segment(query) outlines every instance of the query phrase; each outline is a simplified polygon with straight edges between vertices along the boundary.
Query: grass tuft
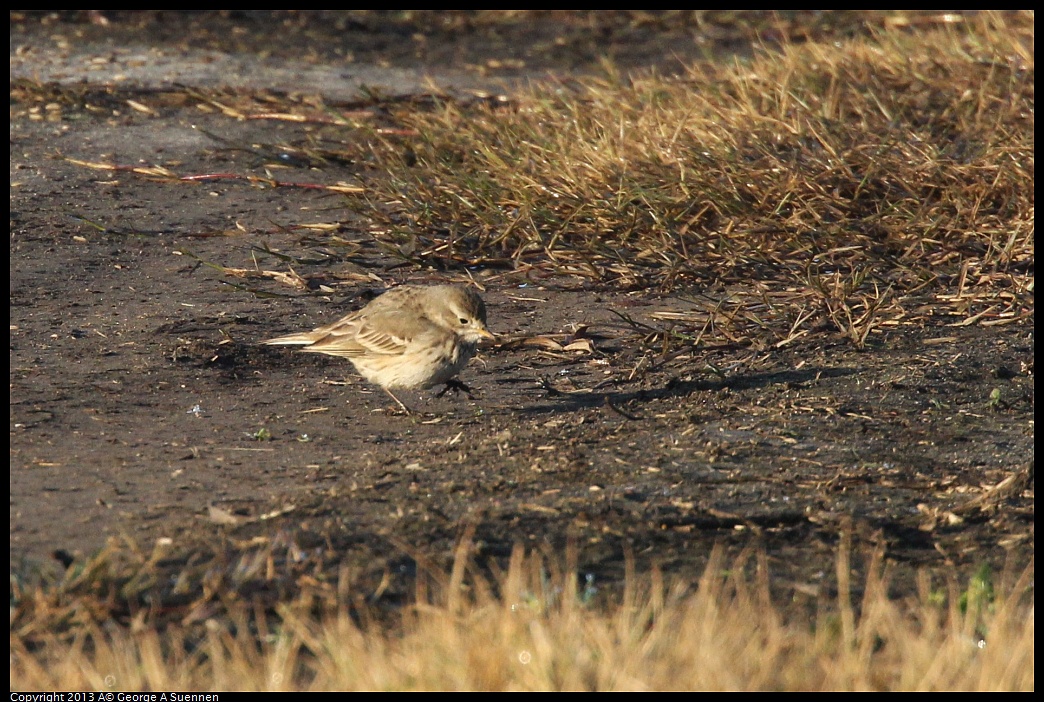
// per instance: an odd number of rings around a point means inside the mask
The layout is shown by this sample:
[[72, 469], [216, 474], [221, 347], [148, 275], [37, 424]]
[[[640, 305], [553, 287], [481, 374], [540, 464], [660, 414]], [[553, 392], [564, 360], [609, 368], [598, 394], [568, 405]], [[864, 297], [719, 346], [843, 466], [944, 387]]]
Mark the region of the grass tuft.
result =
[[[140, 612], [122, 625], [103, 613], [114, 597], [99, 569], [74, 575], [81, 586], [17, 591], [12, 603], [10, 674], [12, 689], [179, 690], [683, 690], [1033, 690], [1032, 565], [1015, 576], [978, 573], [964, 589], [954, 583], [941, 590], [923, 575], [918, 595], [900, 601], [889, 596], [887, 570], [879, 553], [871, 555], [865, 584], [850, 583], [847, 538], [837, 556], [838, 592], [820, 591], [818, 616], [789, 618], [770, 596], [767, 558], [747, 554], [728, 564], [716, 551], [699, 582], [667, 581], [657, 571], [639, 576], [631, 566], [622, 592], [603, 597], [592, 582], [580, 582], [571, 557], [560, 560], [516, 551], [499, 575], [485, 575], [469, 558], [465, 540], [449, 573], [422, 573], [412, 605], [395, 609], [391, 621], [358, 604], [358, 596], [345, 592], [332, 603], [300, 579], [297, 591], [270, 610], [227, 589], [204, 592], [187, 617], [158, 622], [157, 610]], [[98, 588], [81, 587], [89, 576]]]
[[374, 140], [375, 159], [391, 176], [372, 184], [388, 238], [414, 241], [417, 262], [440, 266], [511, 266], [534, 277], [577, 276], [591, 285], [628, 289], [713, 288], [764, 280], [775, 292], [794, 287], [859, 345], [870, 327], [908, 313], [916, 293], [950, 295], [946, 304], [966, 315], [1000, 302], [990, 315], [1023, 316], [1033, 260], [1033, 15], [986, 15], [919, 34], [884, 30], [848, 41], [791, 45], [728, 65], [695, 65], [682, 77], [625, 77], [609, 69], [606, 78], [539, 84], [506, 104], [447, 102], [431, 110], [398, 113], [409, 139], [383, 135]]

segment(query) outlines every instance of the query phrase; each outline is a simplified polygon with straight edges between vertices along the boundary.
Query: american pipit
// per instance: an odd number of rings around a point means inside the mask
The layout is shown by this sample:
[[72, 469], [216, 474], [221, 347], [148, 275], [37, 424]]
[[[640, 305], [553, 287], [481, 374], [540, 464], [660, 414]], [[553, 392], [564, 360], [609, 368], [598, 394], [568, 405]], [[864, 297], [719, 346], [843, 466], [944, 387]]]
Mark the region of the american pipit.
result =
[[479, 340], [496, 338], [487, 328], [485, 305], [477, 293], [469, 287], [450, 285], [431, 286], [399, 286], [381, 295], [362, 308], [329, 325], [308, 332], [279, 337], [262, 342], [271, 345], [298, 345], [304, 351], [347, 357], [365, 379], [381, 387], [409, 414], [407, 407], [392, 393], [392, 389], [426, 388], [449, 383], [463, 368], [474, 354]]

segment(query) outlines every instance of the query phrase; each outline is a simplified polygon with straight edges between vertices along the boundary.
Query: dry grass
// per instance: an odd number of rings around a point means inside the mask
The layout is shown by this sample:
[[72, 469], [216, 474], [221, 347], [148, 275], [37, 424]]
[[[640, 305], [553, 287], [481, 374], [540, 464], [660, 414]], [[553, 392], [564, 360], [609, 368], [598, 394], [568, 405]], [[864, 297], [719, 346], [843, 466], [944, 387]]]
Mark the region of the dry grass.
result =
[[70, 597], [60, 590], [22, 592], [13, 605], [10, 669], [12, 689], [23, 690], [607, 690], [1033, 690], [1032, 568], [996, 584], [980, 576], [963, 588], [935, 589], [925, 578], [918, 596], [900, 601], [888, 597], [886, 568], [874, 557], [860, 598], [853, 602], [845, 545], [838, 556], [839, 595], [822, 597], [816, 621], [788, 621], [769, 596], [769, 575], [764, 557], [743, 557], [725, 570], [719, 556], [713, 557], [700, 582], [666, 585], [658, 574], [628, 577], [625, 590], [612, 605], [593, 605], [590, 588], [577, 583], [574, 570], [516, 551], [506, 571], [492, 579], [476, 575], [462, 547], [454, 570], [418, 588], [417, 603], [400, 611], [394, 624], [379, 623], [342, 601], [320, 605], [322, 597], [306, 588], [268, 615], [229, 596], [207, 593], [193, 610], [220, 602], [226, 614], [191, 623], [171, 621], [160, 627], [143, 612], [126, 628], [91, 613], [106, 608], [102, 597]]
[[[820, 266], [862, 259], [912, 268], [943, 263], [959, 251], [977, 255], [980, 267], [1005, 267], [1026, 251], [1032, 208], [1033, 127], [1032, 43], [1022, 32], [985, 24], [970, 32], [936, 32], [911, 36], [893, 33], [843, 46], [803, 45], [726, 69], [695, 67], [685, 79], [613, 79], [537, 87], [507, 107], [465, 108], [450, 103], [430, 115], [413, 110], [399, 116], [420, 135], [405, 154], [398, 144], [378, 153], [395, 176], [387, 192], [400, 194], [400, 210], [416, 231], [445, 232], [447, 248], [439, 254], [504, 255], [521, 262], [537, 256], [566, 257], [577, 272], [602, 279], [648, 273], [664, 284], [708, 269], [727, 281], [757, 263], [792, 265], [797, 253], [816, 258]], [[944, 261], [932, 257], [944, 247], [951, 253]]]
[[417, 265], [455, 268], [462, 265], [504, 267], [539, 282], [565, 274], [597, 287], [712, 291], [710, 310], [694, 310], [693, 329], [713, 322], [734, 338], [771, 338], [781, 344], [824, 322], [861, 347], [874, 327], [916, 321], [925, 310], [982, 325], [1016, 321], [1032, 314], [1033, 230], [1033, 15], [988, 16], [923, 33], [886, 32], [841, 43], [795, 45], [732, 66], [700, 65], [678, 80], [652, 76], [542, 84], [505, 104], [445, 104], [433, 111], [403, 110], [397, 116], [411, 137], [377, 136], [376, 159], [392, 177], [372, 183], [371, 212], [385, 212], [383, 237]]

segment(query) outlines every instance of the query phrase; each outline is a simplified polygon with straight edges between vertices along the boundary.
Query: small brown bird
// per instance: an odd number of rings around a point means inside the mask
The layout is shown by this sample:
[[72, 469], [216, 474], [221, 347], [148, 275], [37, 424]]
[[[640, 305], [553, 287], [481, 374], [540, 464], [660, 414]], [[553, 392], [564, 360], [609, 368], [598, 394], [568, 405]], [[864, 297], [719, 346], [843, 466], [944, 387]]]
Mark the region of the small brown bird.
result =
[[486, 310], [483, 301], [472, 288], [455, 285], [399, 286], [381, 295], [362, 308], [329, 325], [311, 331], [267, 340], [263, 344], [302, 346], [301, 351], [347, 357], [365, 379], [381, 387], [409, 414], [408, 408], [390, 391], [399, 388], [427, 388], [442, 384], [452, 387], [451, 382], [473, 356], [479, 340], [496, 338], [486, 327]]

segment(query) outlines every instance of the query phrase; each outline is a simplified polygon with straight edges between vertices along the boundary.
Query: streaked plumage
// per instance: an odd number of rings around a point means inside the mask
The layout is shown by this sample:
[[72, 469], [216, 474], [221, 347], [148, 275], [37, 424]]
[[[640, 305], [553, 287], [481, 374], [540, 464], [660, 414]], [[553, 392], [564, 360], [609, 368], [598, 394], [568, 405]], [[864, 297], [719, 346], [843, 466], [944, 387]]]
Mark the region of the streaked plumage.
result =
[[365, 379], [383, 388], [405, 409], [390, 390], [401, 388], [426, 388], [450, 382], [474, 355], [478, 341], [495, 338], [487, 328], [485, 304], [474, 289], [456, 285], [402, 286], [394, 288], [376, 298], [364, 307], [331, 324], [311, 331], [267, 340], [264, 344], [300, 346], [302, 351], [347, 357]]

